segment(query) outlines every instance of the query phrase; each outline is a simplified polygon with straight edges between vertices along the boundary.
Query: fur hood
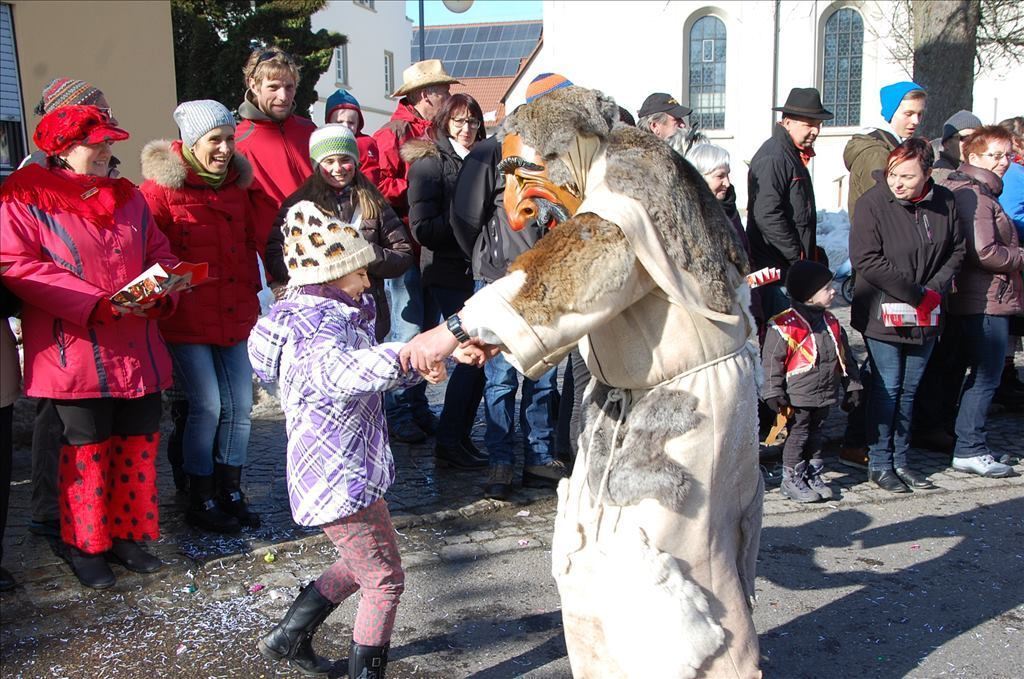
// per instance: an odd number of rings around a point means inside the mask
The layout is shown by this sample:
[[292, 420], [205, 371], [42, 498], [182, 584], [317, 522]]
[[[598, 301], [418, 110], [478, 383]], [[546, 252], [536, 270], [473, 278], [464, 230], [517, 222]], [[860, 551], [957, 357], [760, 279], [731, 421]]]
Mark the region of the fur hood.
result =
[[[184, 188], [191, 169], [175, 147], [179, 142], [164, 140], [156, 140], [145, 144], [141, 154], [141, 169], [144, 178], [168, 189], [177, 190]], [[230, 173], [235, 175], [234, 183], [243, 189], [249, 188], [253, 181], [253, 170], [248, 160], [236, 151], [231, 160]]]
[[402, 159], [406, 164], [410, 165], [416, 161], [424, 158], [431, 157], [436, 158], [440, 156], [440, 151], [436, 143], [429, 140], [413, 139], [403, 144], [400, 149], [400, 155]]
[[649, 214], [669, 255], [680, 267], [706, 283], [704, 294], [707, 307], [728, 314], [736, 299], [736, 291], [749, 267], [747, 256], [737, 234], [701, 175], [668, 145], [654, 135], [618, 122], [618, 108], [613, 99], [598, 91], [572, 86], [554, 91], [519, 109], [505, 120], [504, 133], [517, 133], [545, 159], [550, 180], [559, 185], [574, 181], [572, 169], [561, 159], [578, 147], [578, 137], [596, 137], [604, 147], [607, 165], [605, 179], [609, 188], [640, 203]]

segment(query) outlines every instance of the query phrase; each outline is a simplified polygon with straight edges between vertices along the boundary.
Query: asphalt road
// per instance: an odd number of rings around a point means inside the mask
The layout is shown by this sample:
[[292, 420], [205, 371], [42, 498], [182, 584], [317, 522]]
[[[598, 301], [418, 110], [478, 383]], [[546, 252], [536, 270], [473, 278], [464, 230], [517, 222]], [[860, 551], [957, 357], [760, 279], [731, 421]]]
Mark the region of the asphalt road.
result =
[[[758, 579], [759, 601], [755, 613], [766, 677], [1019, 677], [1024, 666], [1024, 501], [1019, 486], [917, 494], [905, 499], [843, 507], [841, 502], [766, 517]], [[4, 610], [2, 675], [8, 677], [298, 677], [264, 660], [255, 652], [255, 640], [283, 613], [300, 584], [316, 576], [332, 559], [330, 547], [320, 544], [279, 551], [272, 564], [255, 555], [189, 574], [177, 569], [146, 578], [124, 578], [111, 593], [51, 592], [16, 601], [17, 610]], [[568, 677], [557, 592], [550, 577], [548, 543], [553, 502], [541, 501], [530, 506], [404, 531], [401, 540], [408, 580], [393, 641], [389, 678], [422, 677]], [[333, 615], [316, 639], [317, 650], [333, 658], [345, 657], [355, 604], [349, 601]]]

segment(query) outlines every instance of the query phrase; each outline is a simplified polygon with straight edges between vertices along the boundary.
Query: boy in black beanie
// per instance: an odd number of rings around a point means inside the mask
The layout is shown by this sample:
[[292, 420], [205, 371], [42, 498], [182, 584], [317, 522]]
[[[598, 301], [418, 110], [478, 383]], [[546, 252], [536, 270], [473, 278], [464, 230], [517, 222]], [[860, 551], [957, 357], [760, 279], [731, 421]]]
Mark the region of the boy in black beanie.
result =
[[770, 408], [791, 418], [790, 429], [783, 450], [783, 468], [782, 495], [800, 503], [832, 499], [834, 494], [824, 481], [821, 454], [823, 439], [822, 427], [831, 405], [837, 402], [836, 390], [842, 382], [845, 394], [841, 406], [847, 412], [859, 403], [862, 387], [858, 380], [859, 370], [848, 344], [847, 335], [834, 315], [827, 310], [835, 295], [832, 283], [833, 274], [828, 268], [816, 262], [801, 259], [790, 268], [785, 282], [793, 305], [770, 320], [762, 352], [762, 362], [765, 376], [764, 401]]

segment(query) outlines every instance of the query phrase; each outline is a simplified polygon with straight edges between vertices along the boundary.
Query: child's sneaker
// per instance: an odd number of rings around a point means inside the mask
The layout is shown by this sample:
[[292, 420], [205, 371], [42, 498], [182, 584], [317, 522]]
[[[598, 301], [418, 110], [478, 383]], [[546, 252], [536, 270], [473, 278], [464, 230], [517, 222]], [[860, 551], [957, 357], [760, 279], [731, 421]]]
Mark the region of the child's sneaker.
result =
[[805, 480], [807, 462], [800, 462], [793, 468], [783, 467], [783, 478], [780, 491], [783, 496], [800, 503], [804, 503], [819, 502], [821, 498], [818, 493], [811, 489]]
[[812, 459], [809, 463], [806, 472], [805, 480], [808, 486], [823, 500], [832, 500], [835, 494], [827, 484], [824, 477], [824, 461]]

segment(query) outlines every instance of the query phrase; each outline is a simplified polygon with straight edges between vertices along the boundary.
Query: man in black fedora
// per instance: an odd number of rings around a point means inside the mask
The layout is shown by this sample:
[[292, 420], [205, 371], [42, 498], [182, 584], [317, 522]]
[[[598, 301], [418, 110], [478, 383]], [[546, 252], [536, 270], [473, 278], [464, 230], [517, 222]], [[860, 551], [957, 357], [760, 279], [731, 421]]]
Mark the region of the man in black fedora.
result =
[[[811, 88], [793, 88], [784, 106], [772, 108], [782, 113], [782, 119], [776, 126], [770, 139], [764, 142], [752, 159], [748, 175], [748, 223], [747, 228], [754, 268], [773, 267], [780, 269], [784, 281], [790, 265], [802, 259], [822, 259], [816, 244], [816, 208], [813, 187], [807, 165], [814, 155], [813, 144], [818, 135], [823, 121], [831, 119], [834, 115], [823, 108], [818, 90]], [[761, 299], [765, 318], [770, 318], [786, 309], [790, 304], [780, 282], [761, 287]]]

